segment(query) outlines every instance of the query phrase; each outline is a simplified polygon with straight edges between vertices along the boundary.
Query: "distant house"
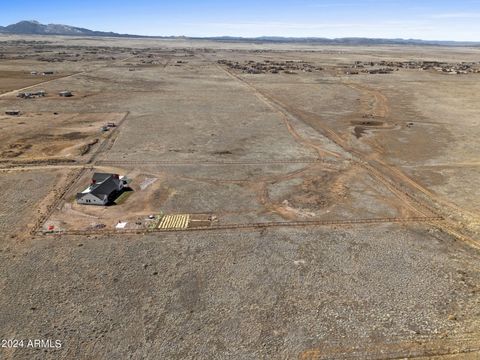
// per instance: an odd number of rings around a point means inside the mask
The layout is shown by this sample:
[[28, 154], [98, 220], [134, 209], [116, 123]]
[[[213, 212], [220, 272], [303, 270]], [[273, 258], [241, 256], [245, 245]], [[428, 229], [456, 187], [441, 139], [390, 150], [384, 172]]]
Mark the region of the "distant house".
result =
[[59, 92], [59, 96], [64, 97], [69, 97], [73, 96], [72, 92], [67, 90], [66, 90]]
[[91, 205], [106, 205], [111, 201], [113, 201], [120, 191], [127, 185], [127, 181], [125, 177], [121, 177], [117, 174], [103, 173], [94, 173], [92, 180], [91, 185], [81, 193], [77, 193], [76, 199], [78, 204]]
[[17, 94], [17, 97], [22, 98], [31, 98], [32, 96], [33, 95], [29, 92], [21, 92]]
[[6, 113], [4, 114], [12, 116], [16, 116], [20, 115], [20, 111], [18, 110], [8, 110], [4, 112]]
[[17, 94], [17, 97], [21, 98], [28, 99], [39, 97], [43, 97], [46, 96], [46, 91], [44, 90], [37, 90], [39, 91], [31, 92], [21, 92]]

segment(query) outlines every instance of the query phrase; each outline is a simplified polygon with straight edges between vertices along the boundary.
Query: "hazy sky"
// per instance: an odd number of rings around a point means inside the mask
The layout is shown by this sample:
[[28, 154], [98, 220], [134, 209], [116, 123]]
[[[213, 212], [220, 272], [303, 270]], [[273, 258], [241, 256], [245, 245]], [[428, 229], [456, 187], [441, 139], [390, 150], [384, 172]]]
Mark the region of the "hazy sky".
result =
[[215, 0], [201, 1], [152, 1], [138, 0], [134, 1], [110, 0], [0, 0], [0, 25], [6, 25], [22, 20], [37, 20], [43, 23], [59, 23], [99, 30], [134, 34], [155, 35], [218, 36], [224, 35], [249, 37], [266, 35], [304, 37], [370, 37], [393, 38], [415, 38], [431, 40], [461, 40], [480, 41], [480, 0], [422, 1], [398, 0], [341, 0], [337, 1], [303, 0], [297, 1], [265, 0], [219, 1]]

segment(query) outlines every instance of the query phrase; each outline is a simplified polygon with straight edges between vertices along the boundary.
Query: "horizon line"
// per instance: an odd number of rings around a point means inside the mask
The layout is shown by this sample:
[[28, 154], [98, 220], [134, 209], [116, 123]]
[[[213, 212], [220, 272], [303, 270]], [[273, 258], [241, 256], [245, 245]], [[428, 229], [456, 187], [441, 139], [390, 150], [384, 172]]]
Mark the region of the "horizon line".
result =
[[[285, 40], [324, 40], [331, 41], [346, 40], [350, 39], [355, 40], [363, 40], [394, 41], [431, 43], [456, 44], [463, 44], [480, 45], [480, 40], [449, 40], [433, 39], [429, 40], [420, 38], [388, 37], [351, 36], [335, 37], [313, 36], [268, 35], [253, 36], [231, 35], [217, 35], [213, 36], [203, 35], [192, 36], [184, 35], [150, 35], [126, 33], [120, 33], [109, 30], [95, 30], [79, 26], [68, 25], [60, 23], [50, 23], [46, 24], [42, 23], [37, 20], [32, 19], [30, 20], [20, 20], [15, 23], [6, 25], [0, 25], [0, 28], [5, 28], [11, 25], [15, 25], [22, 22], [28, 22], [37, 23], [41, 25], [58, 25], [78, 28], [95, 32], [118, 35], [122, 37], [161, 38], [178, 38], [206, 40], [213, 39], [262, 40], [266, 41]], [[54, 35], [57, 36], [81, 36], [102, 37], [101, 35], [73, 34], [63, 34], [59, 33], [43, 34], [21, 33], [4, 33], [0, 32], [0, 35], [19, 35], [42, 36]], [[109, 37], [107, 34], [105, 37]]]

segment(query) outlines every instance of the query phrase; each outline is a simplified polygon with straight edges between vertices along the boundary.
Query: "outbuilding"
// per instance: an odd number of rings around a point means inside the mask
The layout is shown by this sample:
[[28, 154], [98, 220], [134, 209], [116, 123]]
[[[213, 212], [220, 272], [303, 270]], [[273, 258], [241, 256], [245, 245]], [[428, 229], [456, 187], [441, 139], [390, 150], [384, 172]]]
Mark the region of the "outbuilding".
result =
[[45, 97], [46, 95], [46, 91], [44, 90], [37, 90], [39, 91], [29, 92], [21, 92], [17, 94], [17, 97], [25, 99], [29, 99], [39, 97]]
[[8, 110], [4, 112], [6, 113], [4, 114], [12, 116], [16, 116], [20, 115], [20, 111], [18, 110]]
[[59, 96], [64, 97], [69, 97], [73, 96], [72, 92], [67, 90], [66, 90], [59, 92]]

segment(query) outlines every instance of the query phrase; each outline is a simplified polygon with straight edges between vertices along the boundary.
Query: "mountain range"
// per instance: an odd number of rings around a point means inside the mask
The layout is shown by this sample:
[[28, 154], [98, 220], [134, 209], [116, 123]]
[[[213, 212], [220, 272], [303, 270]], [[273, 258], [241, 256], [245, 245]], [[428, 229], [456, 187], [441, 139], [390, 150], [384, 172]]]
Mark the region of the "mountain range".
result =
[[[431, 40], [407, 39], [358, 38], [354, 37], [329, 39], [331, 38], [309, 37], [305, 37], [301, 38], [268, 36], [252, 38], [222, 36], [224, 37], [192, 37], [188, 39], [196, 39], [231, 42], [279, 43], [295, 43], [327, 45], [430, 45], [453, 46], [480, 46], [480, 42], [435, 41]], [[0, 34], [48, 35], [81, 36], [114, 37], [153, 37], [127, 34], [122, 34], [111, 32], [96, 31], [83, 28], [59, 24], [42, 24], [34, 20], [29, 21], [21, 21], [15, 24], [9, 25], [4, 27], [0, 26]], [[170, 36], [169, 38], [181, 38], [185, 39], [186, 37], [180, 37]], [[155, 38], [167, 38], [158, 36]]]
[[11, 34], [46, 35], [55, 35], [78, 36], [99, 36], [122, 37], [138, 37], [134, 35], [122, 34], [111, 32], [94, 31], [88, 29], [59, 24], [42, 24], [34, 20], [28, 21], [21, 21], [15, 24], [9, 25], [4, 27], [0, 26], [0, 33]]

